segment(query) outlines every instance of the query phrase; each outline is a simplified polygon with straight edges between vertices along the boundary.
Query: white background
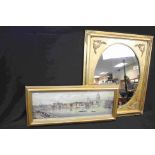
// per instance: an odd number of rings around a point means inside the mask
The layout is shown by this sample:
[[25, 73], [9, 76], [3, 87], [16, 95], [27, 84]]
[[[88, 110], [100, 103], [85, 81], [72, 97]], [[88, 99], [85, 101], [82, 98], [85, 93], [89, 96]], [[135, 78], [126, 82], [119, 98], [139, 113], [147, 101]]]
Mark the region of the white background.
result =
[[[79, 25], [110, 26], [121, 25], [126, 26], [135, 25], [139, 26], [154, 25], [155, 21], [153, 16], [155, 8], [153, 1], [149, 0], [145, 1], [139, 0], [106, 0], [108, 1], [100, 0], [91, 1], [85, 0], [80, 0], [76, 1], [72, 0], [55, 0], [57, 1], [47, 0], [42, 1], [40, 0], [5, 0], [0, 2], [0, 25], [46, 25]], [[139, 155], [147, 154], [149, 155], [154, 154], [154, 146], [155, 134], [154, 130], [0, 130], [0, 154], [5, 155], [26, 155], [30, 154], [43, 155], [114, 155]]]
[[153, 154], [154, 141], [155, 137], [154, 130], [98, 130], [68, 130], [54, 130], [6, 130], [0, 131], [0, 151], [2, 155], [7, 155], [5, 154], [12, 155], [41, 155], [144, 155], [149, 155]]

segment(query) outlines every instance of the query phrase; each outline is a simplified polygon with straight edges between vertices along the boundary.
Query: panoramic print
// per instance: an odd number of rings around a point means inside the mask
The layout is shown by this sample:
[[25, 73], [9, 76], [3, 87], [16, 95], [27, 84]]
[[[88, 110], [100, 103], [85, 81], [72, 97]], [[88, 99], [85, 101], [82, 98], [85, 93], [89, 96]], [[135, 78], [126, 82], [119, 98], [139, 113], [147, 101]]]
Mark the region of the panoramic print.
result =
[[81, 91], [53, 92], [40, 92], [42, 93], [37, 92], [33, 92], [32, 95], [32, 105], [33, 119], [46, 119], [50, 118], [79, 117], [91, 116], [104, 115], [111, 115], [112, 117], [112, 112], [114, 100], [114, 91], [109, 90], [105, 91]]

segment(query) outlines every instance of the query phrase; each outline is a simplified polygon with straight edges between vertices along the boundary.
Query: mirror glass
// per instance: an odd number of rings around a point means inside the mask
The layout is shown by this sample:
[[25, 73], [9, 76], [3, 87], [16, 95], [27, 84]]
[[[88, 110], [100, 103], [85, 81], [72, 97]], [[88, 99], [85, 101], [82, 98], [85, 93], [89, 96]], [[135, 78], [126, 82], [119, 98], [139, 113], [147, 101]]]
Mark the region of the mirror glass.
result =
[[128, 102], [134, 94], [134, 91], [135, 93], [139, 81], [140, 75], [140, 68], [138, 60], [135, 54], [132, 50], [132, 49], [127, 46], [123, 44], [116, 44], [107, 48], [101, 55], [97, 63], [94, 74], [94, 84], [98, 85], [102, 85], [119, 84], [119, 100], [118, 105], [120, 106]]

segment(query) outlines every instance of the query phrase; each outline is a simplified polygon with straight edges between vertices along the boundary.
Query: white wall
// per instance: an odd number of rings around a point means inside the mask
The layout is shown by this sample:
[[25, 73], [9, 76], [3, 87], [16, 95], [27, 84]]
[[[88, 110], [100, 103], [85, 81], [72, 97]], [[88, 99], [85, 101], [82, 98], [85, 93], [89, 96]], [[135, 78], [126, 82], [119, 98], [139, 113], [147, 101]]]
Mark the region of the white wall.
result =
[[[126, 75], [131, 79], [137, 78], [139, 75], [139, 70], [133, 70], [133, 66], [138, 65], [136, 63], [128, 66], [126, 66]], [[123, 80], [124, 78], [124, 71], [123, 67], [119, 70], [121, 71], [117, 71], [113, 73], [113, 78], [118, 78], [119, 80]]]

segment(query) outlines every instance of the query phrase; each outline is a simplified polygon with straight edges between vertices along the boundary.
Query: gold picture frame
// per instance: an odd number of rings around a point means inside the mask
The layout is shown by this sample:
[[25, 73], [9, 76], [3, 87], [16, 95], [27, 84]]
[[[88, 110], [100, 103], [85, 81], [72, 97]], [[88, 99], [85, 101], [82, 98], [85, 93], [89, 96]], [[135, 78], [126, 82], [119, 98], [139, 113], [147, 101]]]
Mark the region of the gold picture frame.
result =
[[[29, 126], [44, 125], [50, 125], [66, 123], [90, 122], [99, 121], [103, 121], [114, 120], [116, 119], [117, 109], [118, 87], [116, 86], [105, 87], [101, 86], [97, 87], [98, 86], [27, 86], [25, 87], [26, 93], [26, 98], [27, 120], [27, 125]], [[105, 107], [101, 109], [99, 109], [96, 107], [92, 108], [94, 109], [96, 108], [98, 109], [95, 111], [91, 111], [91, 107], [89, 106], [96, 106], [99, 103], [102, 104], [106, 102], [106, 104], [108, 100], [108, 105], [112, 105], [109, 107]], [[97, 102], [97, 99], [93, 101], [93, 96], [95, 97], [96, 93], [100, 94], [99, 99], [100, 102]], [[81, 110], [81, 108], [86, 108], [87, 104], [87, 111]], [[76, 103], [76, 108], [73, 104], [72, 105], [69, 103]], [[84, 105], [84, 102], [86, 106], [78, 104], [82, 102]], [[87, 96], [91, 97], [86, 100]], [[77, 106], [78, 105], [80, 105], [80, 107]], [[61, 109], [60, 107], [61, 104]], [[112, 109], [107, 109], [110, 108]], [[96, 112], [98, 113], [93, 113]]]
[[135, 93], [131, 99], [125, 104], [123, 106], [119, 107], [118, 108], [117, 112], [118, 116], [127, 115], [134, 115], [141, 114], [143, 113], [145, 97], [146, 93], [149, 70], [151, 55], [153, 40], [153, 36], [141, 35], [131, 34], [119, 33], [111, 32], [97, 31], [91, 30], [87, 30], [85, 31], [84, 52], [84, 58], [83, 79], [83, 85], [89, 85], [93, 84], [93, 81], [95, 68], [100, 57], [103, 52], [109, 47], [115, 44], [119, 43], [127, 46], [133, 50], [138, 59], [140, 67], [140, 77], [137, 89]]

